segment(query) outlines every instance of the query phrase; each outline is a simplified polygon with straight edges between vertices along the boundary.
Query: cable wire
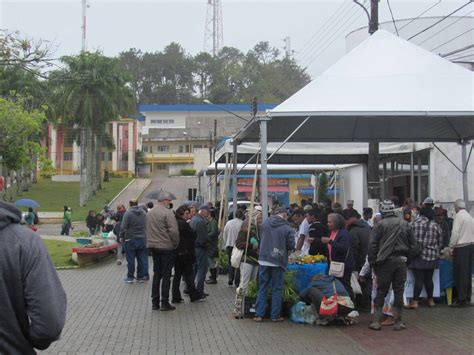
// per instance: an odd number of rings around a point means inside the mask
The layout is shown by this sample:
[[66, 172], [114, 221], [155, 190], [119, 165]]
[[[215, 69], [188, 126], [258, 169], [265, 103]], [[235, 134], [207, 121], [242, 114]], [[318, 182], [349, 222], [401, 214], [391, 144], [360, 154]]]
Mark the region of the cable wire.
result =
[[393, 12], [391, 7], [390, 0], [387, 0], [388, 7], [391, 15], [392, 21], [396, 31], [397, 36], [399, 36], [399, 32], [394, 18]]
[[470, 0], [465, 4], [455, 10], [438, 21], [422, 30], [407, 39], [409, 41], [414, 38], [430, 29], [434, 27], [438, 24], [442, 22], [448, 18], [452, 15], [459, 11], [473, 2], [473, 0]]
[[413, 22], [419, 18], [430, 10], [439, 5], [442, 1], [443, 0], [439, 0], [437, 3], [431, 6], [427, 9], [422, 12], [399, 29], [400, 31], [405, 28]]
[[302, 54], [306, 51], [309, 46], [318, 35], [321, 35], [321, 31], [330, 21], [344, 6], [349, 4], [346, 2], [342, 2], [341, 4], [333, 14], [321, 25], [315, 33], [301, 48], [299, 52], [301, 54]]
[[421, 42], [418, 43], [418, 45], [420, 45], [424, 43], [438, 34], [444, 30], [452, 26], [458, 22], [468, 17], [467, 15], [468, 15], [474, 12], [474, 10], [471, 10], [471, 11], [460, 17], [455, 21], [454, 21], [450, 24], [444, 27], [427, 38]]
[[[351, 2], [348, 2], [345, 10], [343, 10], [336, 19], [332, 22], [337, 24], [331, 27], [327, 27], [325, 31], [322, 32], [317, 41], [313, 41], [313, 43], [299, 59], [300, 62], [304, 62], [310, 56], [320, 47], [321, 47], [321, 43], [324, 43], [325, 39], [332, 31], [343, 23], [349, 18], [350, 18]], [[337, 20], [340, 16], [341, 18], [338, 22]]]
[[468, 33], [474, 31], [474, 28], [471, 28], [467, 30], [451, 39], [445, 42], [430, 50], [431, 51], [433, 51], [451, 42]]

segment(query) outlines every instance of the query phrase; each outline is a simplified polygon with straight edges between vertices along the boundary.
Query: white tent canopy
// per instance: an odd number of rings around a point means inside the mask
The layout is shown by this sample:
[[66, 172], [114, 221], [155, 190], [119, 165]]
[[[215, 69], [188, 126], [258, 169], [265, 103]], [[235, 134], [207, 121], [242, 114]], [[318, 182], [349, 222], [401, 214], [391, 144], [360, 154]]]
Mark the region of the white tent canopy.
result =
[[[325, 72], [284, 102], [268, 112], [269, 119], [267, 136], [269, 142], [281, 142], [307, 117], [311, 118], [292, 138], [292, 142], [373, 141], [394, 142], [413, 141], [420, 142], [468, 140], [474, 138], [474, 73], [383, 30], [379, 30], [341, 59]], [[257, 120], [253, 120], [235, 136], [238, 141], [258, 141], [259, 133]]]

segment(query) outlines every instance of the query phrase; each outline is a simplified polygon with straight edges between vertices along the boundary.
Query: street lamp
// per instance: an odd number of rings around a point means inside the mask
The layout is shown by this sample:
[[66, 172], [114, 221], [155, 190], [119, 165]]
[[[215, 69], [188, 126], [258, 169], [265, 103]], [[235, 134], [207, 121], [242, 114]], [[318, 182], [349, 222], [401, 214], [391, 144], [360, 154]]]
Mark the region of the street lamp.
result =
[[204, 98], [203, 103], [210, 105], [212, 105], [217, 107], [223, 111], [224, 111], [238, 118], [247, 122], [249, 122], [249, 120], [226, 109], [219, 105], [217, 105], [213, 103], [207, 99], [205, 99]]

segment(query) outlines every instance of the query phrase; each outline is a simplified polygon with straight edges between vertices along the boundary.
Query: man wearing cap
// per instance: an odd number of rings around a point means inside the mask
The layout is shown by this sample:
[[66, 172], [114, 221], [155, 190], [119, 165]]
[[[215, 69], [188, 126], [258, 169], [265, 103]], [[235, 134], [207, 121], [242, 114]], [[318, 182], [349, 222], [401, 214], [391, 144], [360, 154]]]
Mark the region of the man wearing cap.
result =
[[454, 281], [458, 296], [457, 301], [450, 306], [457, 307], [462, 307], [469, 306], [472, 294], [471, 269], [472, 261], [474, 250], [474, 221], [471, 215], [467, 212], [464, 200], [459, 199], [454, 202], [454, 208], [456, 213], [454, 220], [453, 228], [449, 245], [452, 251], [453, 259], [453, 267]]
[[271, 320], [277, 322], [283, 320], [280, 315], [282, 300], [283, 278], [288, 261], [288, 254], [293, 250], [295, 246], [292, 228], [287, 221], [288, 217], [287, 211], [284, 207], [280, 207], [275, 210], [275, 214], [263, 222], [261, 230], [260, 248], [259, 259], [259, 287], [256, 305], [256, 315], [254, 320], [258, 322], [262, 321], [266, 310], [268, 289], [272, 288], [271, 303]]
[[201, 298], [205, 297], [204, 287], [205, 279], [208, 267], [208, 252], [210, 244], [210, 240], [207, 228], [207, 220], [210, 214], [210, 210], [207, 204], [201, 205], [197, 214], [192, 217], [190, 224], [191, 228], [195, 231], [197, 236], [195, 244], [196, 248], [196, 260], [197, 264], [196, 281], [196, 288]]
[[405, 324], [402, 322], [403, 296], [407, 271], [407, 265], [408, 259], [415, 256], [417, 247], [412, 230], [407, 222], [398, 218], [395, 212], [395, 206], [393, 202], [389, 200], [384, 200], [380, 205], [380, 211], [382, 214], [382, 220], [376, 224], [372, 232], [368, 255], [368, 260], [377, 278], [378, 287], [376, 296], [374, 302], [375, 306], [373, 322], [368, 327], [373, 330], [381, 330], [381, 321], [383, 313], [383, 308], [384, 300], [392, 283], [394, 295], [394, 319], [395, 323], [394, 330], [402, 330], [406, 328]]
[[127, 262], [127, 276], [123, 281], [127, 283], [133, 283], [135, 275], [135, 258], [137, 261], [137, 282], [143, 282], [146, 278], [148, 272], [145, 268], [146, 263], [144, 259], [147, 258], [145, 240], [146, 214], [142, 208], [138, 207], [138, 201], [135, 199], [131, 199], [129, 203], [130, 208], [124, 213], [119, 234], [120, 242], [124, 245]]
[[426, 207], [433, 208], [434, 206], [434, 199], [432, 197], [428, 197], [424, 199], [423, 205]]
[[347, 206], [347, 208], [342, 211], [342, 214], [345, 219], [348, 220], [353, 217], [355, 217], [359, 215], [358, 211], [353, 208], [354, 202], [354, 200], [347, 200], [346, 204]]
[[[170, 207], [172, 196], [164, 191], [158, 195], [158, 204], [146, 215], [147, 241], [147, 246], [151, 251], [153, 259], [153, 266], [152, 301], [152, 310], [158, 310], [165, 311], [176, 310], [169, 302], [169, 295], [171, 280], [171, 271], [175, 261], [177, 248], [179, 244], [179, 232], [177, 222], [174, 214]], [[161, 290], [161, 299], [160, 296], [160, 288]]]

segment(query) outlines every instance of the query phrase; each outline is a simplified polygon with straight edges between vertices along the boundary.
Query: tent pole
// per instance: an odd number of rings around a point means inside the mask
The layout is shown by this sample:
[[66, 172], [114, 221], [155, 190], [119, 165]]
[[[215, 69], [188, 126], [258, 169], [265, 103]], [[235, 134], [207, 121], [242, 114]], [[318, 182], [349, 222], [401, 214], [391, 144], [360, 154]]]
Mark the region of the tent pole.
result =
[[235, 212], [237, 205], [237, 173], [238, 175], [237, 168], [238, 157], [237, 154], [237, 142], [233, 140], [233, 152], [232, 181], [232, 192], [233, 212], [233, 216]]
[[422, 194], [421, 189], [422, 181], [421, 183], [422, 175], [422, 163], [421, 159], [422, 159], [420, 155], [418, 155], [418, 170], [417, 175], [418, 173], [417, 190], [417, 204], [420, 205], [422, 201]]
[[267, 122], [268, 118], [264, 117], [259, 118], [260, 124], [260, 131], [261, 161], [261, 194], [262, 216], [263, 220], [268, 219], [268, 197], [267, 174]]
[[466, 146], [467, 144], [463, 142], [461, 145], [461, 149], [462, 169], [463, 191], [463, 198], [465, 202], [467, 210], [470, 210], [468, 182], [467, 165], [468, 162], [467, 157]]
[[414, 190], [415, 186], [414, 177], [414, 155], [413, 150], [410, 154], [410, 196], [414, 201], [415, 197]]

